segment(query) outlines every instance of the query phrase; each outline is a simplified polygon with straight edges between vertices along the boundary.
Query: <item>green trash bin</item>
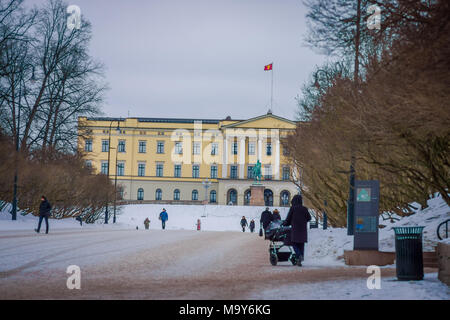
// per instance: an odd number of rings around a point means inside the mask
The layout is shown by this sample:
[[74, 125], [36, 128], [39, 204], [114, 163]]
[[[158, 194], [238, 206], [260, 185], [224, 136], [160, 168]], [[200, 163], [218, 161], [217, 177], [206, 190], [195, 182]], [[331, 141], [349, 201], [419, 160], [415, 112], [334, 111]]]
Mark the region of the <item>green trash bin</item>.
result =
[[396, 263], [396, 271], [398, 280], [408, 281], [409, 280], [423, 280], [424, 275], [423, 266], [422, 232], [424, 227], [418, 226], [412, 227], [394, 227], [395, 237]]

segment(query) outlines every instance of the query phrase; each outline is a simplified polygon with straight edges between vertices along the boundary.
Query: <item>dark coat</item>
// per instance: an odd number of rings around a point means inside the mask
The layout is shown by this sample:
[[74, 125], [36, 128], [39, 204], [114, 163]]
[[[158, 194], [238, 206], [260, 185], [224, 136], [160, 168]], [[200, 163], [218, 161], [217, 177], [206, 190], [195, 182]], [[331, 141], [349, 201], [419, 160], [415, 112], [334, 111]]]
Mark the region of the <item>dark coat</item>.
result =
[[46, 200], [42, 201], [41, 202], [39, 208], [39, 216], [44, 216], [42, 217], [48, 216], [46, 217], [50, 216], [51, 208], [52, 208], [50, 203]]
[[273, 216], [271, 212], [267, 210], [265, 210], [261, 215], [260, 221], [263, 226], [264, 229], [268, 229], [267, 228], [272, 220], [273, 222]]
[[309, 213], [307, 208], [302, 205], [302, 199], [300, 195], [295, 195], [293, 198], [291, 203], [292, 205], [289, 211], [286, 219], [283, 224], [287, 226], [292, 225], [291, 236], [291, 241], [294, 243], [303, 243], [307, 242], [307, 222], [311, 220], [311, 216]]
[[273, 219], [273, 221], [280, 220], [281, 220], [281, 217], [279, 213], [278, 212], [274, 212], [272, 215]]
[[256, 228], [255, 227], [255, 222], [253, 221], [251, 221], [249, 227], [252, 229]]
[[249, 225], [248, 224], [247, 220], [245, 219], [241, 219], [241, 222], [240, 223], [242, 227]]

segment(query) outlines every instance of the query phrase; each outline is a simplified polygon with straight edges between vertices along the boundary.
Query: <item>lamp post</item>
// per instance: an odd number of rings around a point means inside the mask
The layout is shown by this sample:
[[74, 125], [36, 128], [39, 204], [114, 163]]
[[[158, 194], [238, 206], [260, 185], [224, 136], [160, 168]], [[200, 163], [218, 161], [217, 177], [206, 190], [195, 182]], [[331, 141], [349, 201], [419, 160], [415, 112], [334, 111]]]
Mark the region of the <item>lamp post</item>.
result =
[[[21, 93], [19, 93], [19, 102], [17, 106], [18, 110], [17, 125], [16, 129], [15, 146], [15, 171], [14, 175], [13, 196], [13, 200], [11, 212], [12, 218], [13, 221], [17, 220], [17, 203], [18, 175], [18, 160], [20, 137], [20, 126], [21, 104]], [[32, 75], [30, 80], [33, 85], [36, 81], [35, 74], [35, 67], [29, 64], [24, 67], [31, 66], [32, 68]]]
[[324, 204], [323, 221], [323, 229], [326, 230], [327, 228], [327, 208], [326, 210], [327, 206], [327, 200], [324, 200]]
[[211, 180], [210, 182], [208, 178], [206, 178], [202, 183], [202, 184], [205, 189], [204, 206], [204, 215], [202, 216], [206, 217], [206, 205], [208, 201], [207, 195], [207, 191], [208, 189], [211, 185]]
[[[115, 122], [115, 120], [114, 120], [110, 122], [109, 132], [108, 147], [108, 159], [107, 176], [109, 181], [110, 173], [110, 154], [111, 146], [110, 148], [111, 142], [111, 131], [113, 122]], [[107, 192], [106, 210], [105, 215], [105, 224], [108, 224], [109, 218], [109, 193]], [[120, 134], [120, 128], [119, 123], [120, 125], [120, 120], [117, 120], [118, 124], [116, 129], [118, 134], [119, 132]]]
[[[118, 150], [118, 146], [117, 144], [116, 151], [116, 157], [115, 161], [116, 165], [115, 179], [114, 190], [114, 205], [113, 220], [113, 224], [116, 223], [116, 210], [117, 192], [117, 175], [118, 167], [117, 158]], [[119, 132], [120, 130], [119, 125], [117, 129]]]
[[[354, 198], [355, 176], [355, 161], [356, 163], [354, 152], [352, 147], [351, 154], [350, 167], [350, 171], [348, 172], [349, 176], [349, 195], [347, 201], [347, 235], [354, 235]], [[314, 75], [315, 81], [314, 86], [318, 89], [320, 88], [320, 84], [318, 80], [318, 73], [321, 72], [327, 74], [326, 70], [318, 69]], [[327, 77], [328, 80], [328, 74]]]

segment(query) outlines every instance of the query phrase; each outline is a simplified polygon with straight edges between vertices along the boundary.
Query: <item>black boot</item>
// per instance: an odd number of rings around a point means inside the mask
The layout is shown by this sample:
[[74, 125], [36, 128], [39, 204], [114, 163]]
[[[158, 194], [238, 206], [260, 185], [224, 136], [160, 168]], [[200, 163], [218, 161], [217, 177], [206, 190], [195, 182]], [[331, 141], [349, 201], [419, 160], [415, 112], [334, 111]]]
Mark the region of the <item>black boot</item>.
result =
[[298, 258], [297, 262], [297, 266], [302, 266], [303, 257], [301, 254]]
[[38, 229], [34, 229], [35, 232], [38, 233], [39, 233], [39, 230]]

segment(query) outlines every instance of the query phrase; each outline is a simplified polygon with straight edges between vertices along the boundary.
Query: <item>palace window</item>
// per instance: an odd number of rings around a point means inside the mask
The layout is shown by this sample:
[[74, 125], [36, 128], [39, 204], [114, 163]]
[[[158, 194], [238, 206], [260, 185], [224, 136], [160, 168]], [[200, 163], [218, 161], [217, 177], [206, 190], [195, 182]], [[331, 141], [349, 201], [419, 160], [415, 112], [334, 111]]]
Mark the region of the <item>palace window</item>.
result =
[[161, 189], [157, 189], [155, 193], [155, 200], [162, 200], [162, 191]]
[[108, 152], [109, 150], [109, 140], [102, 140], [102, 152]]
[[123, 162], [118, 162], [117, 164], [117, 168], [116, 170], [117, 176], [124, 176], [125, 163]]
[[218, 155], [218, 150], [219, 146], [218, 143], [212, 143], [211, 146], [211, 155]]
[[192, 177], [195, 178], [199, 178], [199, 165], [193, 165], [192, 170]]
[[289, 206], [290, 197], [290, 193], [288, 191], [284, 190], [283, 190], [280, 195], [280, 205], [283, 206]]
[[179, 177], [177, 178], [181, 177], [181, 165], [178, 165], [178, 164], [174, 166], [174, 177]]
[[198, 199], [198, 192], [197, 190], [193, 190], [192, 193], [192, 199], [193, 201], [197, 201]]
[[107, 175], [108, 173], [108, 162], [106, 161], [102, 161], [101, 166], [101, 173]]
[[252, 165], [248, 165], [247, 168], [247, 178], [250, 179], [254, 179], [253, 170], [254, 166]]
[[266, 145], [266, 155], [268, 156], [272, 155], [272, 146], [270, 142], [269, 141]]
[[138, 166], [138, 176], [145, 176], [145, 163], [139, 163]]
[[248, 145], [248, 155], [255, 155], [256, 151], [255, 143], [253, 142], [249, 142]]
[[201, 146], [200, 142], [194, 142], [193, 147], [193, 154], [196, 155], [200, 155], [201, 150]]
[[212, 179], [216, 179], [218, 176], [218, 169], [217, 165], [212, 165], [211, 168], [211, 177]]
[[157, 144], [157, 153], [160, 154], [164, 154], [164, 142], [162, 141], [158, 141]]
[[290, 168], [288, 167], [283, 167], [282, 175], [282, 179], [285, 180], [290, 180]]
[[179, 189], [175, 189], [174, 192], [173, 200], [180, 200], [180, 191]]
[[267, 180], [272, 180], [272, 169], [271, 165], [265, 165], [264, 168], [264, 179]]
[[236, 173], [238, 173], [238, 169], [237, 165], [231, 165], [230, 168], [230, 178], [233, 179], [237, 179], [238, 174]]
[[217, 201], [217, 195], [215, 190], [212, 190], [210, 193], [210, 203], [216, 203]]
[[141, 200], [140, 201], [144, 200], [144, 190], [143, 188], [139, 188], [137, 192], [137, 200]]
[[181, 154], [183, 153], [182, 144], [181, 142], [175, 142], [175, 154]]
[[156, 176], [159, 177], [163, 177], [163, 165], [162, 163], [158, 163], [156, 166]]
[[85, 141], [85, 151], [88, 152], [92, 152], [92, 139], [89, 139]]
[[232, 153], [233, 155], [237, 155], [238, 153], [238, 142], [233, 142], [232, 145]]
[[146, 153], [146, 141], [139, 141], [139, 153]]
[[125, 148], [125, 140], [119, 140], [118, 145], [118, 152], [124, 153], [125, 151], [126, 153]]

